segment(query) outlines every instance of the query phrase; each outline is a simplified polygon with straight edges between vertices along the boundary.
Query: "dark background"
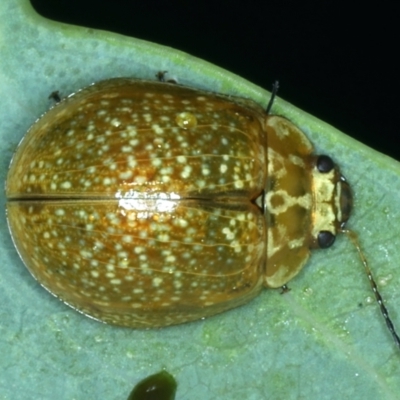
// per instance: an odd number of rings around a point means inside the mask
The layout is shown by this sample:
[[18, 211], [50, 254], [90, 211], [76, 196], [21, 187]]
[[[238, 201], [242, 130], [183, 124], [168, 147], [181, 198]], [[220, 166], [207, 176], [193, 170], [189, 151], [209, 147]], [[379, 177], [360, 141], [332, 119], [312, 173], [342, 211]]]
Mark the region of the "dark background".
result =
[[298, 2], [294, 5], [283, 1], [228, 1], [154, 1], [141, 2], [133, 0], [31, 0], [32, 4], [39, 13], [49, 18], [73, 24], [117, 32], [179, 49], [229, 70], [269, 90], [272, 82], [279, 78], [281, 88], [279, 93], [281, 97], [372, 147], [400, 160], [400, 148], [398, 144], [400, 71], [398, 22], [395, 4], [391, 8], [383, 3], [363, 3], [362, 8], [349, 8], [332, 1], [325, 1], [317, 7]]

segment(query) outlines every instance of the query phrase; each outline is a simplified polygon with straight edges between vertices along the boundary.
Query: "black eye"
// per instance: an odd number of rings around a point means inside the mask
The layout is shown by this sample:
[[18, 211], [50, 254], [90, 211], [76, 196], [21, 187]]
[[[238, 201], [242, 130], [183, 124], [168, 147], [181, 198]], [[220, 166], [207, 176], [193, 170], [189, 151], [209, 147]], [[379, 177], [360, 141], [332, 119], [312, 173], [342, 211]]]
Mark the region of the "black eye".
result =
[[328, 231], [320, 231], [318, 235], [318, 241], [319, 247], [323, 249], [328, 248], [333, 245], [334, 242], [336, 237], [335, 235]]
[[319, 156], [316, 162], [316, 165], [319, 172], [323, 173], [327, 173], [334, 169], [335, 165], [333, 161], [330, 157], [325, 155], [320, 155], [322, 156]]

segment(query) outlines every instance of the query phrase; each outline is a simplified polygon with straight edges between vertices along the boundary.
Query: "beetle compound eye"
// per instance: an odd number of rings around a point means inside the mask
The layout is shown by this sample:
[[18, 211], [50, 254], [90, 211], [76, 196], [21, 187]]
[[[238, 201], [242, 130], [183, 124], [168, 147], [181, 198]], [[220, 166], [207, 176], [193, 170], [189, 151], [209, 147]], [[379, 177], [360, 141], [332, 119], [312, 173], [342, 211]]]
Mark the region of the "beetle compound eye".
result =
[[318, 171], [322, 173], [327, 173], [333, 170], [335, 166], [334, 162], [333, 161], [329, 156], [324, 155], [320, 155], [317, 159], [316, 164]]
[[335, 241], [336, 237], [335, 235], [328, 231], [320, 231], [318, 235], [318, 244], [321, 249], [325, 249], [331, 247]]

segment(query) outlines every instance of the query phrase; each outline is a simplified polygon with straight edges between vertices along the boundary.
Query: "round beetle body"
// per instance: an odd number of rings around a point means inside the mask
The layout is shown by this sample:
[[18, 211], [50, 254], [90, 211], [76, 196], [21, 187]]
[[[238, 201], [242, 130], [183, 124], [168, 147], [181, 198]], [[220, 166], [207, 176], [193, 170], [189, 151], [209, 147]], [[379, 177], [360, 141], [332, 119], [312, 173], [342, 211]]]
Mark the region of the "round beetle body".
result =
[[36, 122], [21, 142], [11, 163], [6, 185], [8, 222], [16, 248], [29, 271], [46, 289], [77, 310], [103, 322], [132, 327], [156, 327], [177, 324], [209, 316], [245, 303], [258, 294], [262, 287], [280, 287], [294, 277], [304, 265], [312, 248], [329, 246], [348, 218], [351, 206], [351, 190], [330, 159], [313, 155], [313, 147], [303, 132], [285, 118], [269, 115], [253, 101], [205, 92], [173, 84], [118, 78], [97, 83], [63, 100]]

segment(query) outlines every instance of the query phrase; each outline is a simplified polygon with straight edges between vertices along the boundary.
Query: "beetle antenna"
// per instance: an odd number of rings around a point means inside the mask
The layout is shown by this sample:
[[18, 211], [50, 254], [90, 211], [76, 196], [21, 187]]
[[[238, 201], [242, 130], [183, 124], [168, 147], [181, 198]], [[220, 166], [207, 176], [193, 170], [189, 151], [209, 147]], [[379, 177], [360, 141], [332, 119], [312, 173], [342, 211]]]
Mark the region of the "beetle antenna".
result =
[[273, 104], [276, 96], [279, 89], [279, 81], [275, 81], [272, 86], [271, 96], [268, 104], [266, 110], [266, 114], [269, 115]]
[[396, 345], [400, 348], [400, 338], [397, 333], [389, 315], [389, 313], [379, 292], [377, 286], [367, 262], [366, 258], [363, 253], [360, 246], [358, 238], [355, 232], [345, 229], [340, 231], [347, 235], [350, 239], [356, 248], [359, 254], [361, 261], [364, 266], [367, 275], [373, 292], [378, 303], [382, 314], [389, 330], [393, 338]]

